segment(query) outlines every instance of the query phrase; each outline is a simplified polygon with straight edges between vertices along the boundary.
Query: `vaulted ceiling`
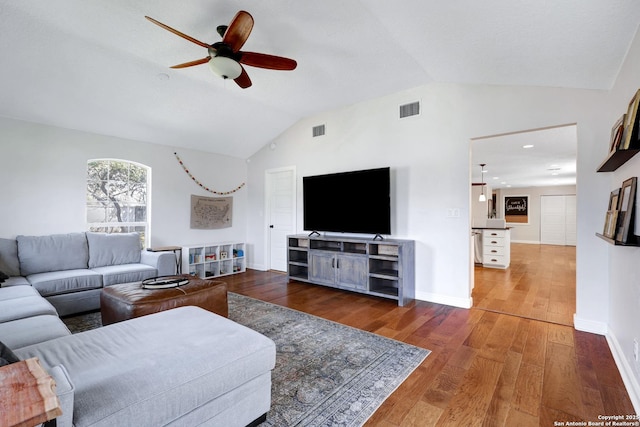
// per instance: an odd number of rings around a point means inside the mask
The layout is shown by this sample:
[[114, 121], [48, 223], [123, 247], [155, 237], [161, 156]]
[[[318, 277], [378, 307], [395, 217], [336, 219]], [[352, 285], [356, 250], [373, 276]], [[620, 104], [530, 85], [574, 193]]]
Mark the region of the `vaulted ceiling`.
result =
[[[613, 84], [640, 22], [640, 2], [633, 0], [565, 0], [561, 1], [487, 0], [411, 0], [396, 2], [377, 0], [271, 1], [153, 0], [0, 0], [0, 116], [132, 139], [247, 158], [302, 117], [433, 82], [564, 87], [608, 90]], [[298, 67], [293, 71], [277, 71], [246, 67], [254, 85], [246, 90], [213, 75], [206, 65], [175, 70], [169, 66], [204, 57], [207, 50], [144, 20], [146, 14], [207, 44], [221, 40], [215, 26], [228, 23], [241, 8], [252, 14], [256, 24], [243, 50], [268, 53], [297, 59]]]

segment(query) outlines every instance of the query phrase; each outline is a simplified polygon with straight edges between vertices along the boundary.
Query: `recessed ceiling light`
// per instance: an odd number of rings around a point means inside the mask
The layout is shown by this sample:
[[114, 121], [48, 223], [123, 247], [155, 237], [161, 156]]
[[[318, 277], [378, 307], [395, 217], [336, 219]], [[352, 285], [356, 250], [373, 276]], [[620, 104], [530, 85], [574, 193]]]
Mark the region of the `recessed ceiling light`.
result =
[[506, 184], [506, 181], [502, 181], [501, 184], [504, 185]]
[[529, 149], [527, 148], [532, 148], [535, 146], [532, 144], [526, 144], [528, 145], [523, 145], [522, 148]]
[[496, 180], [500, 178], [496, 176], [497, 177], [493, 177], [494, 180]]
[[560, 174], [557, 172], [552, 172], [551, 174], [552, 176], [556, 176]]

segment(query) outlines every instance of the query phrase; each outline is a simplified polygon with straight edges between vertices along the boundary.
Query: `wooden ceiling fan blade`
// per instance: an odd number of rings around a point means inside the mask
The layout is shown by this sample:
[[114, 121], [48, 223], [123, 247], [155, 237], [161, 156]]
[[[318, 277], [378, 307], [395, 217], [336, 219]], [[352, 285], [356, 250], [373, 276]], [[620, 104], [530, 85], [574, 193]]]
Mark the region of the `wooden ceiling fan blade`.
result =
[[261, 68], [277, 70], [293, 70], [297, 67], [297, 63], [295, 60], [283, 57], [253, 52], [241, 52], [240, 62], [243, 64]]
[[207, 57], [200, 59], [172, 66], [169, 68], [177, 69], [189, 67], [206, 63], [212, 58], [208, 56]]
[[251, 80], [243, 66], [242, 68], [242, 72], [240, 76], [233, 80], [242, 88], [245, 89], [251, 86], [252, 84]]
[[232, 20], [224, 34], [222, 42], [226, 44], [235, 52], [239, 51], [246, 41], [252, 30], [254, 23], [253, 17], [247, 11], [239, 11]]
[[210, 48], [210, 45], [200, 41], [179, 31], [172, 28], [148, 16], [145, 16], [146, 19], [155, 24], [181, 37], [187, 40], [206, 48]]

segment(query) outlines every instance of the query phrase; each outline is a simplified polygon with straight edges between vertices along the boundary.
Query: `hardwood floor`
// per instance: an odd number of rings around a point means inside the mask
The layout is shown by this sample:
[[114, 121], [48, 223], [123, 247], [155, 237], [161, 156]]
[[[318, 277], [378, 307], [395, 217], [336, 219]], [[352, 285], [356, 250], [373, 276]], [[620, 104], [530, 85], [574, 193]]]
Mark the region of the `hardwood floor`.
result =
[[482, 309], [571, 326], [573, 325], [573, 316], [576, 310], [575, 298], [576, 292], [576, 248], [571, 246], [540, 245], [511, 243], [511, 266], [505, 270], [475, 266], [475, 285], [472, 294], [475, 308]]
[[553, 426], [555, 421], [598, 421], [598, 415], [620, 415], [633, 414], [634, 410], [604, 337], [577, 331], [571, 327], [473, 308], [469, 310], [420, 301], [415, 302], [406, 307], [398, 307], [394, 301], [297, 282], [288, 282], [284, 273], [250, 271], [225, 278], [230, 291], [295, 309], [431, 350], [431, 354], [383, 404], [367, 422], [367, 426]]

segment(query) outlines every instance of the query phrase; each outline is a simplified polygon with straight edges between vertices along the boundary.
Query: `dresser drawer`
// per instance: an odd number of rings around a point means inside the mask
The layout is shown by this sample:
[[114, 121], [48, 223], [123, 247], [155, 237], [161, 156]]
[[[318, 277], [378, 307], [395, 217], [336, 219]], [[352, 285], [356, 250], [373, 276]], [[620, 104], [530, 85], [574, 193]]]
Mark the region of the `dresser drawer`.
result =
[[504, 247], [498, 246], [485, 246], [483, 249], [483, 256], [486, 257], [502, 256], [506, 255], [506, 250]]
[[502, 267], [506, 268], [508, 265], [506, 258], [504, 255], [497, 255], [483, 254], [483, 265], [493, 265]]
[[488, 237], [496, 237], [503, 238], [506, 236], [507, 230], [496, 230], [492, 229], [490, 230], [484, 230], [483, 233], [483, 237], [487, 238]]
[[501, 237], [497, 237], [483, 236], [483, 246], [488, 247], [495, 247], [493, 246], [504, 247], [505, 245], [505, 239]]

